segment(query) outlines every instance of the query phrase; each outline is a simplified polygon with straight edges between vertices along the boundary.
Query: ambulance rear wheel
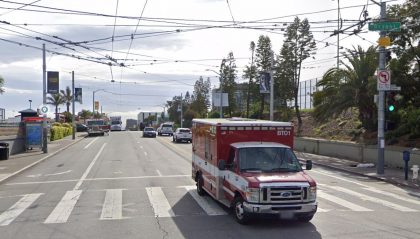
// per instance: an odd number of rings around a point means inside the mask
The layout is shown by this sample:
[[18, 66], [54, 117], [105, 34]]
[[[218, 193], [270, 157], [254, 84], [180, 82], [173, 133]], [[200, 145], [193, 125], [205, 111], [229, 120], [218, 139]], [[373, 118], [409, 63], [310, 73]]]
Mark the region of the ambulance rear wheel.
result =
[[245, 225], [249, 222], [250, 216], [250, 214], [245, 211], [243, 203], [244, 203], [244, 201], [241, 197], [237, 197], [234, 201], [233, 206], [234, 204], [234, 215], [237, 222], [243, 225]]
[[205, 195], [205, 190], [204, 192], [203, 186], [204, 182], [202, 176], [200, 175], [199, 174], [196, 185], [197, 187], [197, 191], [198, 195], [203, 196]]

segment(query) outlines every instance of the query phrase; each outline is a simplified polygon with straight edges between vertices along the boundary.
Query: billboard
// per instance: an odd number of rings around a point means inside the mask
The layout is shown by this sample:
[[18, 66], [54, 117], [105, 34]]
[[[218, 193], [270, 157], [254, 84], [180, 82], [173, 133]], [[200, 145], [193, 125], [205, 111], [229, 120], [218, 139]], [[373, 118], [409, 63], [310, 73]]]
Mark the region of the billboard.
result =
[[259, 73], [260, 85], [260, 93], [265, 94], [270, 93], [270, 79], [271, 81], [270, 73], [266, 72], [261, 72]]
[[55, 94], [59, 93], [59, 72], [52, 71], [48, 71], [47, 74], [47, 93], [54, 94]]
[[75, 94], [74, 92], [75, 96], [75, 102], [80, 102], [78, 103], [83, 104], [82, 101], [82, 88], [75, 88]]
[[221, 102], [220, 103], [221, 99], [220, 95], [222, 95], [218, 92], [213, 92], [212, 95], [212, 100], [213, 106], [218, 107], [220, 107], [221, 103], [223, 103], [223, 107], [228, 107], [229, 105], [228, 93], [223, 93], [223, 101]]

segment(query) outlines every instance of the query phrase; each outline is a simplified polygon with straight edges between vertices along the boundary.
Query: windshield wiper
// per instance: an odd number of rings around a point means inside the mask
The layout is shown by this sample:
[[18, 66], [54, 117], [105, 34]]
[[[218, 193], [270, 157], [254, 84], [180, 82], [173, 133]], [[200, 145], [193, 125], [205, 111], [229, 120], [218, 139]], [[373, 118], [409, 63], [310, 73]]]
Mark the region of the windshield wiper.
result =
[[259, 168], [247, 168], [245, 169], [241, 169], [241, 171], [263, 171]]

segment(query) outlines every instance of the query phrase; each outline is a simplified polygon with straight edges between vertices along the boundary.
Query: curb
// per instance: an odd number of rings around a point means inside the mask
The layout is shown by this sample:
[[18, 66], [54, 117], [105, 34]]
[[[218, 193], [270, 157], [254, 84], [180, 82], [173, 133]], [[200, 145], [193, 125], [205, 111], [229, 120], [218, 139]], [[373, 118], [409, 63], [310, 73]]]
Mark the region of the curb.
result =
[[21, 169], [10, 174], [4, 178], [0, 180], [0, 184], [1, 183], [7, 180], [16, 175], [17, 175], [34, 166], [51, 157], [56, 155], [62, 151], [79, 142], [86, 137], [83, 137], [65, 146], [50, 154], [49, 154], [42, 158], [28, 165]]
[[402, 184], [393, 180], [388, 179], [379, 177], [378, 176], [366, 175], [366, 174], [353, 171], [338, 167], [328, 165], [319, 163], [317, 163], [313, 161], [313, 164], [319, 166], [327, 168], [334, 169], [338, 171], [344, 172], [356, 175], [365, 177], [379, 181], [386, 182], [392, 184], [396, 186], [405, 187], [410, 189], [414, 189], [419, 190], [419, 189], [420, 188], [415, 186]]

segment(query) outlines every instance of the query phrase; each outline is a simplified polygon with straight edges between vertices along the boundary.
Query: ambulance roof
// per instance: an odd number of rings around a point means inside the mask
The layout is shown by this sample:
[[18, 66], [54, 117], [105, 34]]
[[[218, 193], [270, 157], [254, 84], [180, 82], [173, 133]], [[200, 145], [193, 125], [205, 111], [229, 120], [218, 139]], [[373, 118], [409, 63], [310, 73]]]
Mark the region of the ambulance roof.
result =
[[282, 144], [274, 142], [265, 142], [255, 141], [251, 141], [249, 142], [243, 142], [233, 143], [232, 146], [236, 148], [246, 148], [253, 147], [251, 148], [260, 147], [275, 147], [286, 148], [290, 148], [289, 146]]
[[280, 126], [290, 126], [294, 125], [290, 122], [269, 121], [265, 120], [261, 120], [242, 118], [210, 118], [208, 119], [193, 119], [193, 122], [213, 125], [228, 126], [272, 126], [276, 127]]

